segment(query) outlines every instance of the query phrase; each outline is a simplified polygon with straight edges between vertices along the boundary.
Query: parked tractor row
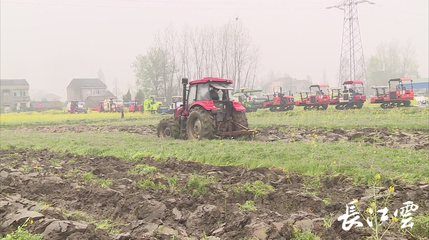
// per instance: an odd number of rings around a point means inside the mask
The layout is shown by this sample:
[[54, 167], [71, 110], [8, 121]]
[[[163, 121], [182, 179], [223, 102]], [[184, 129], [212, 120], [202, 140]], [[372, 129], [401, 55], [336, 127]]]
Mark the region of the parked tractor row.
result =
[[[294, 102], [294, 95], [282, 93], [282, 87], [274, 87], [273, 91], [273, 95], [264, 95], [261, 97], [252, 94], [258, 92], [262, 92], [262, 90], [252, 90], [242, 89], [238, 92], [234, 92], [233, 96], [237, 98], [246, 109], [246, 111], [250, 112], [266, 108], [272, 111], [282, 111], [293, 110], [295, 106], [304, 108], [304, 110], [326, 110], [330, 104], [338, 110], [353, 109], [361, 109], [366, 101], [366, 97], [364, 91], [363, 81], [356, 80], [354, 81], [345, 81], [342, 88], [337, 87], [331, 88], [326, 84], [317, 84], [309, 86], [309, 91], [305, 92], [298, 92], [299, 96], [298, 100]], [[388, 80], [389, 86], [373, 86], [376, 95], [371, 100], [371, 104], [380, 103], [382, 108], [404, 107], [408, 107], [414, 98], [414, 93], [412, 87], [412, 80], [408, 77]], [[410, 81], [411, 89], [405, 89], [403, 82]], [[389, 89], [387, 93], [385, 89]]]

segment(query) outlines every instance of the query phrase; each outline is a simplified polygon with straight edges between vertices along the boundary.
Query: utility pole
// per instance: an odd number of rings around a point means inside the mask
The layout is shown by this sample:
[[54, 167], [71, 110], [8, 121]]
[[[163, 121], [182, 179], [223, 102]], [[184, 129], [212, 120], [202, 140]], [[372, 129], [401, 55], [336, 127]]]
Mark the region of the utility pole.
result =
[[363, 3], [376, 4], [367, 0], [343, 0], [342, 2], [334, 6], [327, 7], [327, 9], [336, 8], [344, 11], [343, 31], [342, 38], [342, 45], [341, 50], [340, 63], [339, 80], [338, 85], [341, 86], [344, 81], [351, 80], [360, 80], [365, 81], [365, 74], [366, 70], [361, 37], [358, 17], [357, 4]]

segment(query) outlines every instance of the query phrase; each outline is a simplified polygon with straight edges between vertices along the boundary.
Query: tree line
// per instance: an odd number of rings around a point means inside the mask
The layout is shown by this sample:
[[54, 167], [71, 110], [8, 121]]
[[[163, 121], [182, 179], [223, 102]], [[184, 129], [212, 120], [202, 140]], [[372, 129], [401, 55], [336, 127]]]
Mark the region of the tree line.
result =
[[151, 94], [170, 99], [172, 95], [176, 95], [181, 93], [181, 78], [186, 77], [191, 80], [206, 77], [216, 77], [229, 79], [233, 80], [235, 90], [244, 87], [253, 88], [257, 83], [257, 79], [259, 63], [259, 48], [253, 44], [249, 32], [241, 22], [237, 21], [231, 21], [218, 27], [211, 26], [200, 28], [195, 28], [185, 27], [179, 32], [171, 25], [160, 31], [154, 34], [153, 43], [148, 49], [146, 53], [137, 55], [132, 65], [133, 70], [136, 78], [136, 84], [147, 95]]

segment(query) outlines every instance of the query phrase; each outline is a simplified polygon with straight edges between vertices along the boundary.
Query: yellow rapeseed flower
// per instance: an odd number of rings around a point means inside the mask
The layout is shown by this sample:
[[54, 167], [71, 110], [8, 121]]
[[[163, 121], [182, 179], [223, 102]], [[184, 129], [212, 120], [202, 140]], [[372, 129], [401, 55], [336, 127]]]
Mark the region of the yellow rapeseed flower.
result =
[[376, 180], [380, 180], [381, 178], [380, 174], [376, 174], [375, 177]]
[[390, 186], [388, 190], [388, 192], [389, 192], [393, 193], [395, 190], [393, 186]]
[[30, 223], [31, 224], [33, 224], [33, 220], [31, 218]]
[[375, 202], [373, 202], [369, 205], [373, 208], [375, 208]]
[[392, 220], [393, 222], [397, 222], [397, 218], [394, 216], [392, 216]]

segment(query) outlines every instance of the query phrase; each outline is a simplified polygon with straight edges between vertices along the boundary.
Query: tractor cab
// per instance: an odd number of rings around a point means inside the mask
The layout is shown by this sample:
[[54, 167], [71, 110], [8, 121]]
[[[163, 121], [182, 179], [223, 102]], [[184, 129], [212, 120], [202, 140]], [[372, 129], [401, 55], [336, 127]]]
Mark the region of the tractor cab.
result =
[[262, 90], [248, 90], [248, 88], [240, 88], [240, 90], [232, 93], [232, 99], [241, 102], [244, 107], [245, 107], [247, 112], [257, 111], [257, 109], [263, 108], [263, 105], [266, 100], [267, 102], [267, 98], [262, 97], [258, 94], [262, 92]]
[[139, 99], [133, 99], [129, 108], [129, 112], [135, 112], [140, 111], [138, 112], [143, 112], [143, 106], [144, 105], [140, 104], [137, 103], [141, 100]]
[[183, 89], [183, 105], [177, 108], [174, 112], [174, 118], [170, 120], [168, 119], [162, 120], [158, 126], [158, 136], [162, 138], [166, 138], [170, 137], [177, 138], [187, 137], [189, 139], [209, 139], [250, 135], [254, 134], [254, 131], [249, 130], [247, 120], [245, 113], [245, 109], [239, 101], [232, 101], [230, 94], [232, 89], [232, 80], [207, 77], [202, 79], [192, 81], [188, 83], [188, 78], [182, 79]]
[[309, 99], [311, 104], [322, 103], [329, 103], [330, 101], [329, 90], [329, 86], [325, 84], [319, 84], [317, 85], [312, 85], [309, 87], [310, 93], [310, 99]]
[[[412, 80], [411, 78], [398, 78], [394, 79], [390, 79], [388, 82], [389, 91], [388, 94], [383, 97], [383, 101], [381, 102], [381, 106], [383, 109], [397, 107], [409, 107], [411, 104], [411, 100], [414, 100], [414, 96]], [[403, 82], [410, 82], [410, 85], [411, 89], [407, 89], [404, 85]]]
[[372, 97], [370, 101], [371, 104], [378, 103], [383, 103], [386, 96], [386, 90], [390, 87], [386, 86], [372, 86], [371, 88], [375, 90], [375, 96]]
[[77, 101], [73, 100], [74, 101], [70, 101], [67, 105], [67, 108], [68, 112], [73, 113], [87, 113], [87, 111], [84, 106], [84, 103], [82, 102]]
[[280, 111], [293, 110], [294, 106], [295, 106], [294, 97], [283, 93], [282, 88], [281, 86], [275, 86], [273, 89], [273, 93], [272, 98], [267, 101], [263, 103], [263, 108], [269, 108], [271, 112], [272, 111]]
[[357, 101], [363, 100], [364, 102], [366, 99], [366, 98], [364, 94], [364, 90], [363, 81], [357, 80], [353, 81], [345, 81], [343, 84], [344, 88], [343, 93], [343, 98], [344, 100]]
[[[394, 79], [390, 79], [388, 82], [389, 86], [389, 89], [388, 100], [413, 100], [414, 96], [412, 80], [411, 78], [398, 78]], [[412, 89], [408, 89], [404, 86], [403, 82], [408, 82], [409, 80]]]
[[170, 105], [168, 113], [174, 113], [174, 110], [181, 106], [183, 103], [182, 96], [172, 96], [172, 101]]
[[307, 101], [309, 101], [309, 92], [298, 92], [296, 93], [300, 95], [300, 99], [295, 102], [295, 106], [305, 106]]
[[331, 98], [330, 105], [335, 105], [339, 103], [342, 96], [342, 88], [336, 87], [334, 87], [330, 89], [331, 93], [330, 100]]

